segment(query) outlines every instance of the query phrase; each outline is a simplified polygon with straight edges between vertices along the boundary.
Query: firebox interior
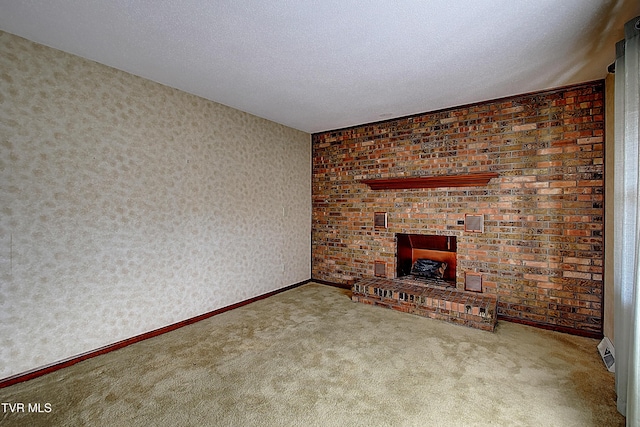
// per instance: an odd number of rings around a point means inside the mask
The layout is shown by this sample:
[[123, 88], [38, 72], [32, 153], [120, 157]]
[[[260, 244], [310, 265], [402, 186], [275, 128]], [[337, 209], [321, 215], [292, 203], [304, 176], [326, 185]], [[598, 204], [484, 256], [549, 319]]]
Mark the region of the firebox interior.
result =
[[455, 285], [456, 280], [457, 258], [457, 245], [455, 236], [426, 235], [397, 233], [396, 237], [397, 249], [397, 277], [401, 277], [411, 275], [412, 267], [418, 259], [427, 259], [447, 263], [447, 267], [444, 272], [443, 280], [451, 282]]

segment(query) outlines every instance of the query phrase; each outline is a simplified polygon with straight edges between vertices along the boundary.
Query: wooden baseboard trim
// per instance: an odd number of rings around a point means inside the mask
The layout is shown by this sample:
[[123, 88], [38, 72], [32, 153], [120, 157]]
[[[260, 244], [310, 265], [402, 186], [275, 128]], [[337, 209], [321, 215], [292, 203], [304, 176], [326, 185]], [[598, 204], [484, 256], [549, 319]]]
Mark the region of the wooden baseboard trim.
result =
[[310, 281], [321, 284], [334, 287], [345, 289], [352, 289], [352, 285], [350, 284], [342, 284], [323, 280], [315, 279], [311, 279]]
[[0, 389], [39, 377], [73, 365], [82, 361], [114, 351], [130, 345], [180, 328], [214, 316], [249, 304], [257, 301], [303, 285], [313, 281], [310, 279], [290, 285], [280, 289], [276, 290], [200, 315], [148, 332], [78, 355], [29, 371], [11, 376], [0, 380]]
[[498, 314], [498, 320], [508, 321], [508, 322], [521, 324], [538, 328], [543, 329], [570, 334], [572, 335], [581, 336], [589, 338], [602, 339], [603, 337], [602, 332], [587, 331], [574, 328], [567, 327], [556, 325], [535, 322], [524, 319], [510, 317]]

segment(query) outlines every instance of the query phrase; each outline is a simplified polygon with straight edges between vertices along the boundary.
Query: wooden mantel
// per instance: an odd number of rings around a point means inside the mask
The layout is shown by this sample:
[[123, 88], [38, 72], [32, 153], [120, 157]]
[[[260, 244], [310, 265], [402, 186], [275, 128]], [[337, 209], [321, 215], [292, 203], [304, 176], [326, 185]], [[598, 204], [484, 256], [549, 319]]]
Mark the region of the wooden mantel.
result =
[[499, 176], [499, 173], [477, 173], [454, 175], [444, 175], [420, 177], [404, 177], [373, 179], [365, 179], [359, 181], [366, 184], [373, 190], [411, 189], [424, 188], [461, 187], [480, 186], [486, 186], [491, 179]]

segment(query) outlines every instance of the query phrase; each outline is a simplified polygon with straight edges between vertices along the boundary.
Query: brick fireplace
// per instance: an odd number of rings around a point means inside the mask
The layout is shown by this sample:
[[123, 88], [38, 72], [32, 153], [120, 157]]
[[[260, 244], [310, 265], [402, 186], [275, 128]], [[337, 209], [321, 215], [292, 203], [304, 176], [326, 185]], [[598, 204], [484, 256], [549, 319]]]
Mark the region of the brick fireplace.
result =
[[497, 320], [497, 301], [495, 295], [483, 295], [456, 288], [457, 267], [456, 236], [411, 234], [397, 233], [396, 238], [396, 261], [397, 269], [395, 279], [371, 278], [359, 280], [353, 284], [352, 301], [374, 305], [488, 331], [494, 331]]
[[[456, 237], [457, 259], [456, 290], [464, 291], [466, 277], [480, 278], [483, 295], [498, 298], [498, 318], [590, 336], [599, 336], [602, 330], [603, 274], [603, 173], [604, 83], [599, 81], [585, 84], [465, 106], [313, 135], [313, 174], [312, 277], [317, 280], [341, 284], [352, 284], [363, 279], [395, 280], [399, 267], [395, 247], [397, 234], [416, 234]], [[371, 188], [370, 182], [406, 180], [416, 181], [487, 174], [490, 178], [485, 184], [454, 185], [447, 179], [433, 187]], [[469, 231], [464, 223], [473, 214], [483, 218], [482, 231]], [[384, 221], [377, 223], [376, 214], [384, 214]]]

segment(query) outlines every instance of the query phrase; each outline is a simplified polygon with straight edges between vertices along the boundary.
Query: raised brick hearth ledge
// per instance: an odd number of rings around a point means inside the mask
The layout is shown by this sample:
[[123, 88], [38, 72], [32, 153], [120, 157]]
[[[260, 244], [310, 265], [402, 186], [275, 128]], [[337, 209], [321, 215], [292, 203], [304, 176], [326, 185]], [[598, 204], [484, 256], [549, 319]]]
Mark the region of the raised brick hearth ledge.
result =
[[367, 278], [356, 282], [352, 288], [352, 300], [358, 302], [380, 306], [425, 317], [442, 320], [452, 323], [488, 331], [494, 331], [497, 321], [497, 299], [492, 296], [459, 290], [453, 287], [445, 287], [425, 285], [419, 282], [396, 279], [378, 278]]

